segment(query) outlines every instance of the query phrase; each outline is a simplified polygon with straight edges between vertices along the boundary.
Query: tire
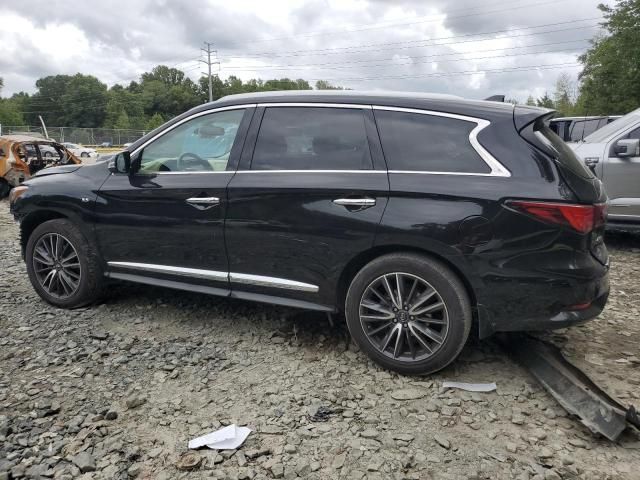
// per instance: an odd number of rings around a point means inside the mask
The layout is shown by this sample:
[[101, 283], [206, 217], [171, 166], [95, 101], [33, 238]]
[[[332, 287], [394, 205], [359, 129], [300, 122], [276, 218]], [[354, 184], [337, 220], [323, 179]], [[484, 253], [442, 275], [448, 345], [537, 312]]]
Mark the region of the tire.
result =
[[0, 178], [0, 199], [5, 198], [10, 193], [11, 187], [7, 181], [3, 178]]
[[[47, 302], [57, 307], [69, 309], [83, 307], [96, 301], [101, 296], [104, 283], [102, 263], [94, 246], [86, 239], [77, 226], [65, 219], [54, 219], [45, 222], [34, 229], [27, 242], [25, 253], [25, 260], [30, 281], [38, 294]], [[66, 265], [70, 266], [63, 278], [57, 277], [43, 282], [43, 276], [52, 270], [47, 266], [53, 257], [39, 253], [34, 253], [37, 246], [40, 253], [44, 247], [42, 242], [60, 242], [64, 246], [64, 240], [73, 248], [68, 247], [59, 255], [59, 259], [67, 258], [74, 252], [78, 260], [72, 259]], [[71, 288], [71, 282], [77, 282], [76, 288]], [[60, 263], [56, 260], [61, 269]]]
[[[461, 280], [446, 266], [440, 262], [421, 255], [396, 253], [382, 256], [372, 261], [359, 271], [350, 284], [345, 301], [345, 310], [347, 325], [353, 339], [372, 360], [383, 367], [404, 374], [426, 375], [441, 370], [458, 357], [468, 338], [472, 322], [471, 306], [468, 294]], [[409, 302], [397, 309], [399, 289], [404, 302], [409, 298]], [[385, 342], [390, 344], [385, 349]], [[389, 291], [394, 295], [393, 301]]]

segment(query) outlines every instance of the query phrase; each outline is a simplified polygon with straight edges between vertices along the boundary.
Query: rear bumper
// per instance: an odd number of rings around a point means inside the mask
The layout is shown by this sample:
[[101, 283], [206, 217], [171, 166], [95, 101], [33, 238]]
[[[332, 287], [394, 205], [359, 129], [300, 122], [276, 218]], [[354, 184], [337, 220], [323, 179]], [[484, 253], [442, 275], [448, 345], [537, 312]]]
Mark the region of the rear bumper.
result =
[[576, 304], [590, 304], [586, 307], [579, 309], [561, 307], [557, 310], [542, 314], [536, 314], [529, 316], [516, 317], [496, 322], [481, 304], [478, 308], [479, 332], [480, 338], [485, 338], [497, 332], [548, 330], [570, 327], [592, 320], [600, 314], [606, 305], [610, 289], [608, 272], [594, 280], [583, 282], [573, 286], [574, 292], [565, 292], [559, 289], [557, 298], [576, 298]]

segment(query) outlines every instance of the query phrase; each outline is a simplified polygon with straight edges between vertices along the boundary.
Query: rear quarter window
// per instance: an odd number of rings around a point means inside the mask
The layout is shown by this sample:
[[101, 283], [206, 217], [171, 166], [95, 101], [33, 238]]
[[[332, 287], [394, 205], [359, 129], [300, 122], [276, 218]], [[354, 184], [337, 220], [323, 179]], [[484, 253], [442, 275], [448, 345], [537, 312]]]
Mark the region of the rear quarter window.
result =
[[476, 123], [462, 120], [425, 114], [380, 110], [376, 110], [375, 115], [385, 156], [389, 170], [464, 173], [490, 173], [490, 169], [471, 145], [469, 139], [470, 132], [476, 127]]

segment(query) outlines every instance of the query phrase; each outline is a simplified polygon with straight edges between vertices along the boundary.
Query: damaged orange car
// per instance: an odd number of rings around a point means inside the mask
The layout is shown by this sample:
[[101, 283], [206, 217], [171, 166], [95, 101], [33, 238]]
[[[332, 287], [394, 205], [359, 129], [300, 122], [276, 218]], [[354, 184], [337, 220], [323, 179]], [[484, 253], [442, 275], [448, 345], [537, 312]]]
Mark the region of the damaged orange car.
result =
[[7, 196], [12, 187], [17, 186], [40, 170], [53, 166], [72, 164], [80, 164], [81, 160], [76, 157], [62, 145], [52, 140], [27, 134], [13, 134], [0, 137], [0, 198]]

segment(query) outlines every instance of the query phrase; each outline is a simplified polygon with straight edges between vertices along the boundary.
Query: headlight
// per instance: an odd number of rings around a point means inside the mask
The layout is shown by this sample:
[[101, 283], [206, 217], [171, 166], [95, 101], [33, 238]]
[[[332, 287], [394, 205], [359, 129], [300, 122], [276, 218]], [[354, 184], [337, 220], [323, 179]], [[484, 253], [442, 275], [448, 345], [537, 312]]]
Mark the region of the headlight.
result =
[[27, 186], [22, 185], [14, 188], [10, 191], [9, 198], [9, 202], [11, 206], [20, 196], [22, 196], [28, 190]]

